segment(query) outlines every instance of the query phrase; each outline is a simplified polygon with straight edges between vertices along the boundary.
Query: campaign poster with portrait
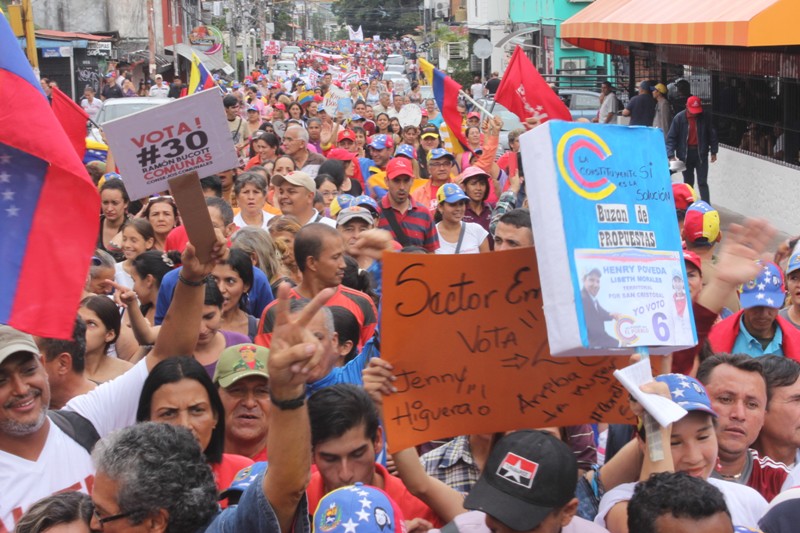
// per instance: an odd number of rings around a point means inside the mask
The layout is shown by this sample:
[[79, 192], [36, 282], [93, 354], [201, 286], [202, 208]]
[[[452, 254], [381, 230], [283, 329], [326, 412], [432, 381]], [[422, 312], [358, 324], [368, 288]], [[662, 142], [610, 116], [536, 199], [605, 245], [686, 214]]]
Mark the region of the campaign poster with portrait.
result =
[[555, 355], [585, 355], [633, 352], [638, 347], [648, 347], [653, 354], [668, 353], [695, 345], [697, 341], [662, 132], [653, 128], [550, 121], [521, 136], [521, 151], [542, 284], [543, 300], [551, 352]]

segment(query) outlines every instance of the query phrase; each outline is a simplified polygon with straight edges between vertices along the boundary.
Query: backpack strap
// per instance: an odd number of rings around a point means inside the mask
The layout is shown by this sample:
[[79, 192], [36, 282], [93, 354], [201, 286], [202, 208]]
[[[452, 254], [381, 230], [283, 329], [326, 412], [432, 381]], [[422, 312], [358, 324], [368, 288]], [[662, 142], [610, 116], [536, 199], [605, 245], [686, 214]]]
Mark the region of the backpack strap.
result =
[[89, 453], [91, 453], [94, 445], [101, 439], [94, 425], [85, 417], [74, 411], [62, 410], [48, 410], [47, 415], [54, 424]]
[[384, 208], [383, 212], [393, 231], [395, 235], [396, 240], [404, 247], [409, 246], [409, 241], [408, 237], [403, 230], [398, 221], [395, 215], [393, 208], [389, 207], [385, 209]]
[[463, 242], [464, 234], [465, 236], [466, 223], [462, 221], [461, 222], [461, 227], [457, 244], [455, 251], [455, 254], [459, 254]]

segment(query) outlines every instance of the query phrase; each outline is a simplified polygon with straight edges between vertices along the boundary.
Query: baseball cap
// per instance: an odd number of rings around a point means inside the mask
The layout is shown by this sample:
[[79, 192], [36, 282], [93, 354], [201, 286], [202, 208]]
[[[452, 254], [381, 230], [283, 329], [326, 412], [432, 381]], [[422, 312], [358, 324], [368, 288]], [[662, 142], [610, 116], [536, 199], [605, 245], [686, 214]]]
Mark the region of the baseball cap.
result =
[[155, 77], [155, 79], [163, 79], [163, 78], [161, 74], [156, 74]]
[[536, 430], [525, 430], [512, 433], [500, 439], [491, 451], [482, 474], [464, 501], [464, 508], [485, 512], [513, 530], [524, 531], [535, 529], [552, 511], [565, 505], [574, 497], [577, 484], [577, 462], [569, 447], [551, 434]]
[[661, 375], [655, 378], [659, 382], [666, 383], [669, 388], [672, 401], [676, 403], [687, 411], [703, 411], [717, 418], [717, 414], [712, 408], [710, 399], [703, 385], [695, 378], [681, 374], [670, 373]]
[[264, 461], [258, 461], [242, 469], [236, 474], [229, 487], [220, 493], [219, 500], [223, 500], [236, 493], [241, 494], [254, 482], [260, 474], [265, 473], [268, 468], [268, 463]]
[[700, 257], [694, 252], [685, 249], [682, 250], [684, 261], [693, 265], [702, 273], [702, 262]]
[[369, 146], [373, 148], [378, 149], [392, 148], [394, 144], [391, 136], [383, 134], [379, 134], [371, 137], [369, 144]]
[[672, 189], [676, 210], [680, 210], [685, 211], [693, 203], [700, 199], [697, 194], [691, 186], [683, 182], [682, 182], [672, 184]]
[[698, 114], [703, 112], [701, 100], [698, 96], [690, 96], [687, 100], [686, 107], [687, 113], [694, 114]]
[[248, 112], [253, 111], [254, 111], [258, 112], [258, 108], [256, 106], [252, 105], [249, 105], [247, 109]]
[[408, 159], [400, 157], [401, 158], [394, 158], [389, 161], [386, 171], [388, 179], [394, 179], [400, 176], [409, 176], [413, 178], [414, 172], [411, 162]]
[[272, 182], [275, 186], [280, 186], [285, 182], [298, 186], [304, 187], [312, 193], [316, 192], [316, 184], [309, 174], [301, 171], [293, 171], [284, 176], [277, 174], [273, 175]]
[[741, 290], [740, 299], [741, 307], [744, 309], [761, 306], [779, 309], [783, 307], [785, 296], [784, 282], [782, 273], [777, 265], [772, 262], [766, 262], [758, 276], [744, 284]]
[[355, 485], [343, 487], [330, 492], [321, 499], [313, 516], [312, 533], [336, 533], [355, 532], [358, 525], [357, 533], [406, 533], [405, 520], [401, 510], [395, 501], [384, 491], [376, 487], [356, 483]]
[[329, 207], [329, 211], [332, 217], [336, 218], [339, 212], [344, 209], [353, 205], [354, 197], [349, 194], [342, 194], [333, 199]]
[[352, 114], [350, 119], [351, 121], [352, 122], [364, 120], [366, 120], [365, 117], [363, 117], [357, 114]]
[[425, 117], [429, 116], [427, 111], [426, 109], [422, 109], [421, 112], [421, 116]]
[[378, 212], [378, 204], [374, 199], [367, 195], [360, 195], [355, 197], [352, 205], [360, 206], [361, 207], [365, 207], [371, 211], [375, 216]]
[[701, 200], [690, 205], [686, 212], [683, 230], [683, 236], [686, 241], [694, 243], [713, 243], [719, 241], [721, 237], [719, 213], [707, 203]]
[[463, 201], [469, 199], [460, 187], [454, 183], [446, 183], [440, 187], [437, 193], [437, 204], [446, 203], [451, 204]]
[[355, 142], [356, 140], [355, 131], [347, 129], [338, 133], [337, 142], [341, 142], [346, 139]]
[[0, 365], [7, 358], [12, 355], [19, 352], [30, 353], [38, 356], [40, 352], [32, 336], [7, 325], [0, 325]]
[[471, 118], [480, 118], [480, 114], [477, 112], [473, 112], [475, 111], [468, 113], [466, 118], [468, 119]]
[[278, 102], [273, 107], [280, 110], [285, 111], [286, 109], [286, 107], [284, 103]]
[[319, 105], [317, 109], [317, 112], [320, 113], [327, 113], [324, 107], [325, 106]]
[[434, 125], [429, 125], [431, 126], [426, 126], [422, 128], [421, 133], [421, 138], [432, 137], [440, 138], [440, 135], [438, 127]]
[[451, 161], [455, 162], [455, 158], [454, 158], [453, 154], [442, 148], [434, 148], [429, 152], [428, 156], [428, 160], [434, 160], [443, 158], [447, 158], [451, 159]]
[[800, 269], [800, 244], [797, 244], [790, 255], [786, 273], [788, 274], [793, 272], [796, 270]]
[[226, 388], [242, 378], [252, 376], [260, 376], [268, 379], [267, 364], [269, 349], [253, 344], [238, 344], [227, 348], [222, 352], [216, 366], [213, 378], [214, 383], [218, 383], [221, 387]]
[[458, 176], [456, 181], [460, 184], [464, 183], [468, 179], [474, 177], [483, 177], [488, 181], [489, 177], [488, 173], [482, 169], [476, 166], [470, 166], [463, 171]]
[[108, 72], [105, 76], [105, 78], [111, 78], [115, 76], [115, 73], [113, 72]]
[[327, 153], [327, 158], [342, 161], [351, 161], [358, 156], [357, 155], [349, 151], [342, 148], [333, 148]]
[[399, 144], [395, 152], [395, 156], [403, 156], [412, 159], [416, 159], [416, 152], [413, 146], [408, 144]]
[[654, 90], [656, 90], [662, 94], [665, 95], [668, 93], [668, 89], [663, 83], [659, 83], [654, 86]]
[[355, 219], [359, 219], [364, 221], [371, 225], [374, 224], [374, 219], [371, 212], [366, 208], [354, 205], [344, 208], [338, 213], [337, 219], [337, 226], [343, 225]]

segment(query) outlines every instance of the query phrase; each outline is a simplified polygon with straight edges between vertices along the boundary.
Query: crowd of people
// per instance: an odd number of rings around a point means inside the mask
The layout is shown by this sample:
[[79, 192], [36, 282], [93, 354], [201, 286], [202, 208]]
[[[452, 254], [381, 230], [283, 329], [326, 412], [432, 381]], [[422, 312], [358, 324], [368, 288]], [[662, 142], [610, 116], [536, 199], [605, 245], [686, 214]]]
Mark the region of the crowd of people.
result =
[[[518, 154], [520, 130], [511, 132], [505, 152], [498, 158], [501, 120], [472, 113], [460, 102], [467, 147], [453, 146], [434, 100], [418, 100], [369, 75], [350, 84], [323, 70], [317, 80], [275, 80], [260, 72], [232, 85], [222, 101], [241, 166], [200, 180], [217, 240], [209, 259], [196, 256], [171, 195], [131, 200], [110, 151], [106, 162], [86, 165], [100, 192], [100, 230], [71, 340], [40, 338], [0, 324], [0, 531], [313, 531], [323, 533], [423, 533], [427, 531], [655, 533], [689, 531], [786, 533], [794, 530], [800, 506], [800, 254], [793, 239], [772, 250], [773, 229], [763, 220], [729, 227], [723, 240], [718, 213], [683, 182], [673, 186], [698, 345], [652, 362], [660, 375], [643, 390], [672, 399], [689, 413], [655, 435], [643, 430], [644, 409], [631, 399], [638, 424], [592, 424], [520, 429], [503, 434], [466, 434], [389, 454], [380, 414], [384, 397], [393, 393], [393, 366], [380, 356], [381, 261], [385, 253], [456, 254], [493, 253], [535, 246]], [[321, 104], [337, 82], [352, 100], [352, 116]], [[647, 440], [657, 437], [664, 446], [661, 460], [650, 454]], [[406, 106], [420, 105], [418, 123], [404, 123]], [[404, 52], [404, 45], [388, 42], [380, 50]]]

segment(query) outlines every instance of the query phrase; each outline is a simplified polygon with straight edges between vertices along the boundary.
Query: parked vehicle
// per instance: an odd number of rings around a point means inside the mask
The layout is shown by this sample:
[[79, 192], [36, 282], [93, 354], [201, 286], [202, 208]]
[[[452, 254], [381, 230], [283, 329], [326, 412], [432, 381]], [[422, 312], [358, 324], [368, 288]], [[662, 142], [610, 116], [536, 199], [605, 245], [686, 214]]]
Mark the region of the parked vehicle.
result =
[[[128, 97], [124, 98], [114, 98], [106, 100], [102, 108], [98, 113], [95, 123], [101, 126], [108, 122], [142, 111], [171, 102], [173, 98], [139, 97]], [[99, 142], [103, 142], [100, 132], [93, 124], [88, 135], [91, 139]]]
[[[481, 99], [477, 102], [483, 107], [490, 111], [492, 115], [499, 116], [503, 121], [503, 126], [500, 132], [500, 137], [497, 155], [500, 155], [509, 149], [508, 140], [508, 136], [509, 132], [515, 129], [523, 127], [521, 121], [516, 115], [506, 108], [492, 99]], [[485, 112], [481, 112], [482, 121], [487, 116]]]
[[600, 93], [586, 90], [568, 89], [562, 89], [557, 92], [561, 98], [570, 110], [573, 120], [584, 118], [591, 120], [596, 117], [600, 106]]
[[284, 60], [293, 60], [297, 54], [301, 52], [301, 49], [297, 46], [291, 45], [287, 45], [282, 48], [279, 59]]

